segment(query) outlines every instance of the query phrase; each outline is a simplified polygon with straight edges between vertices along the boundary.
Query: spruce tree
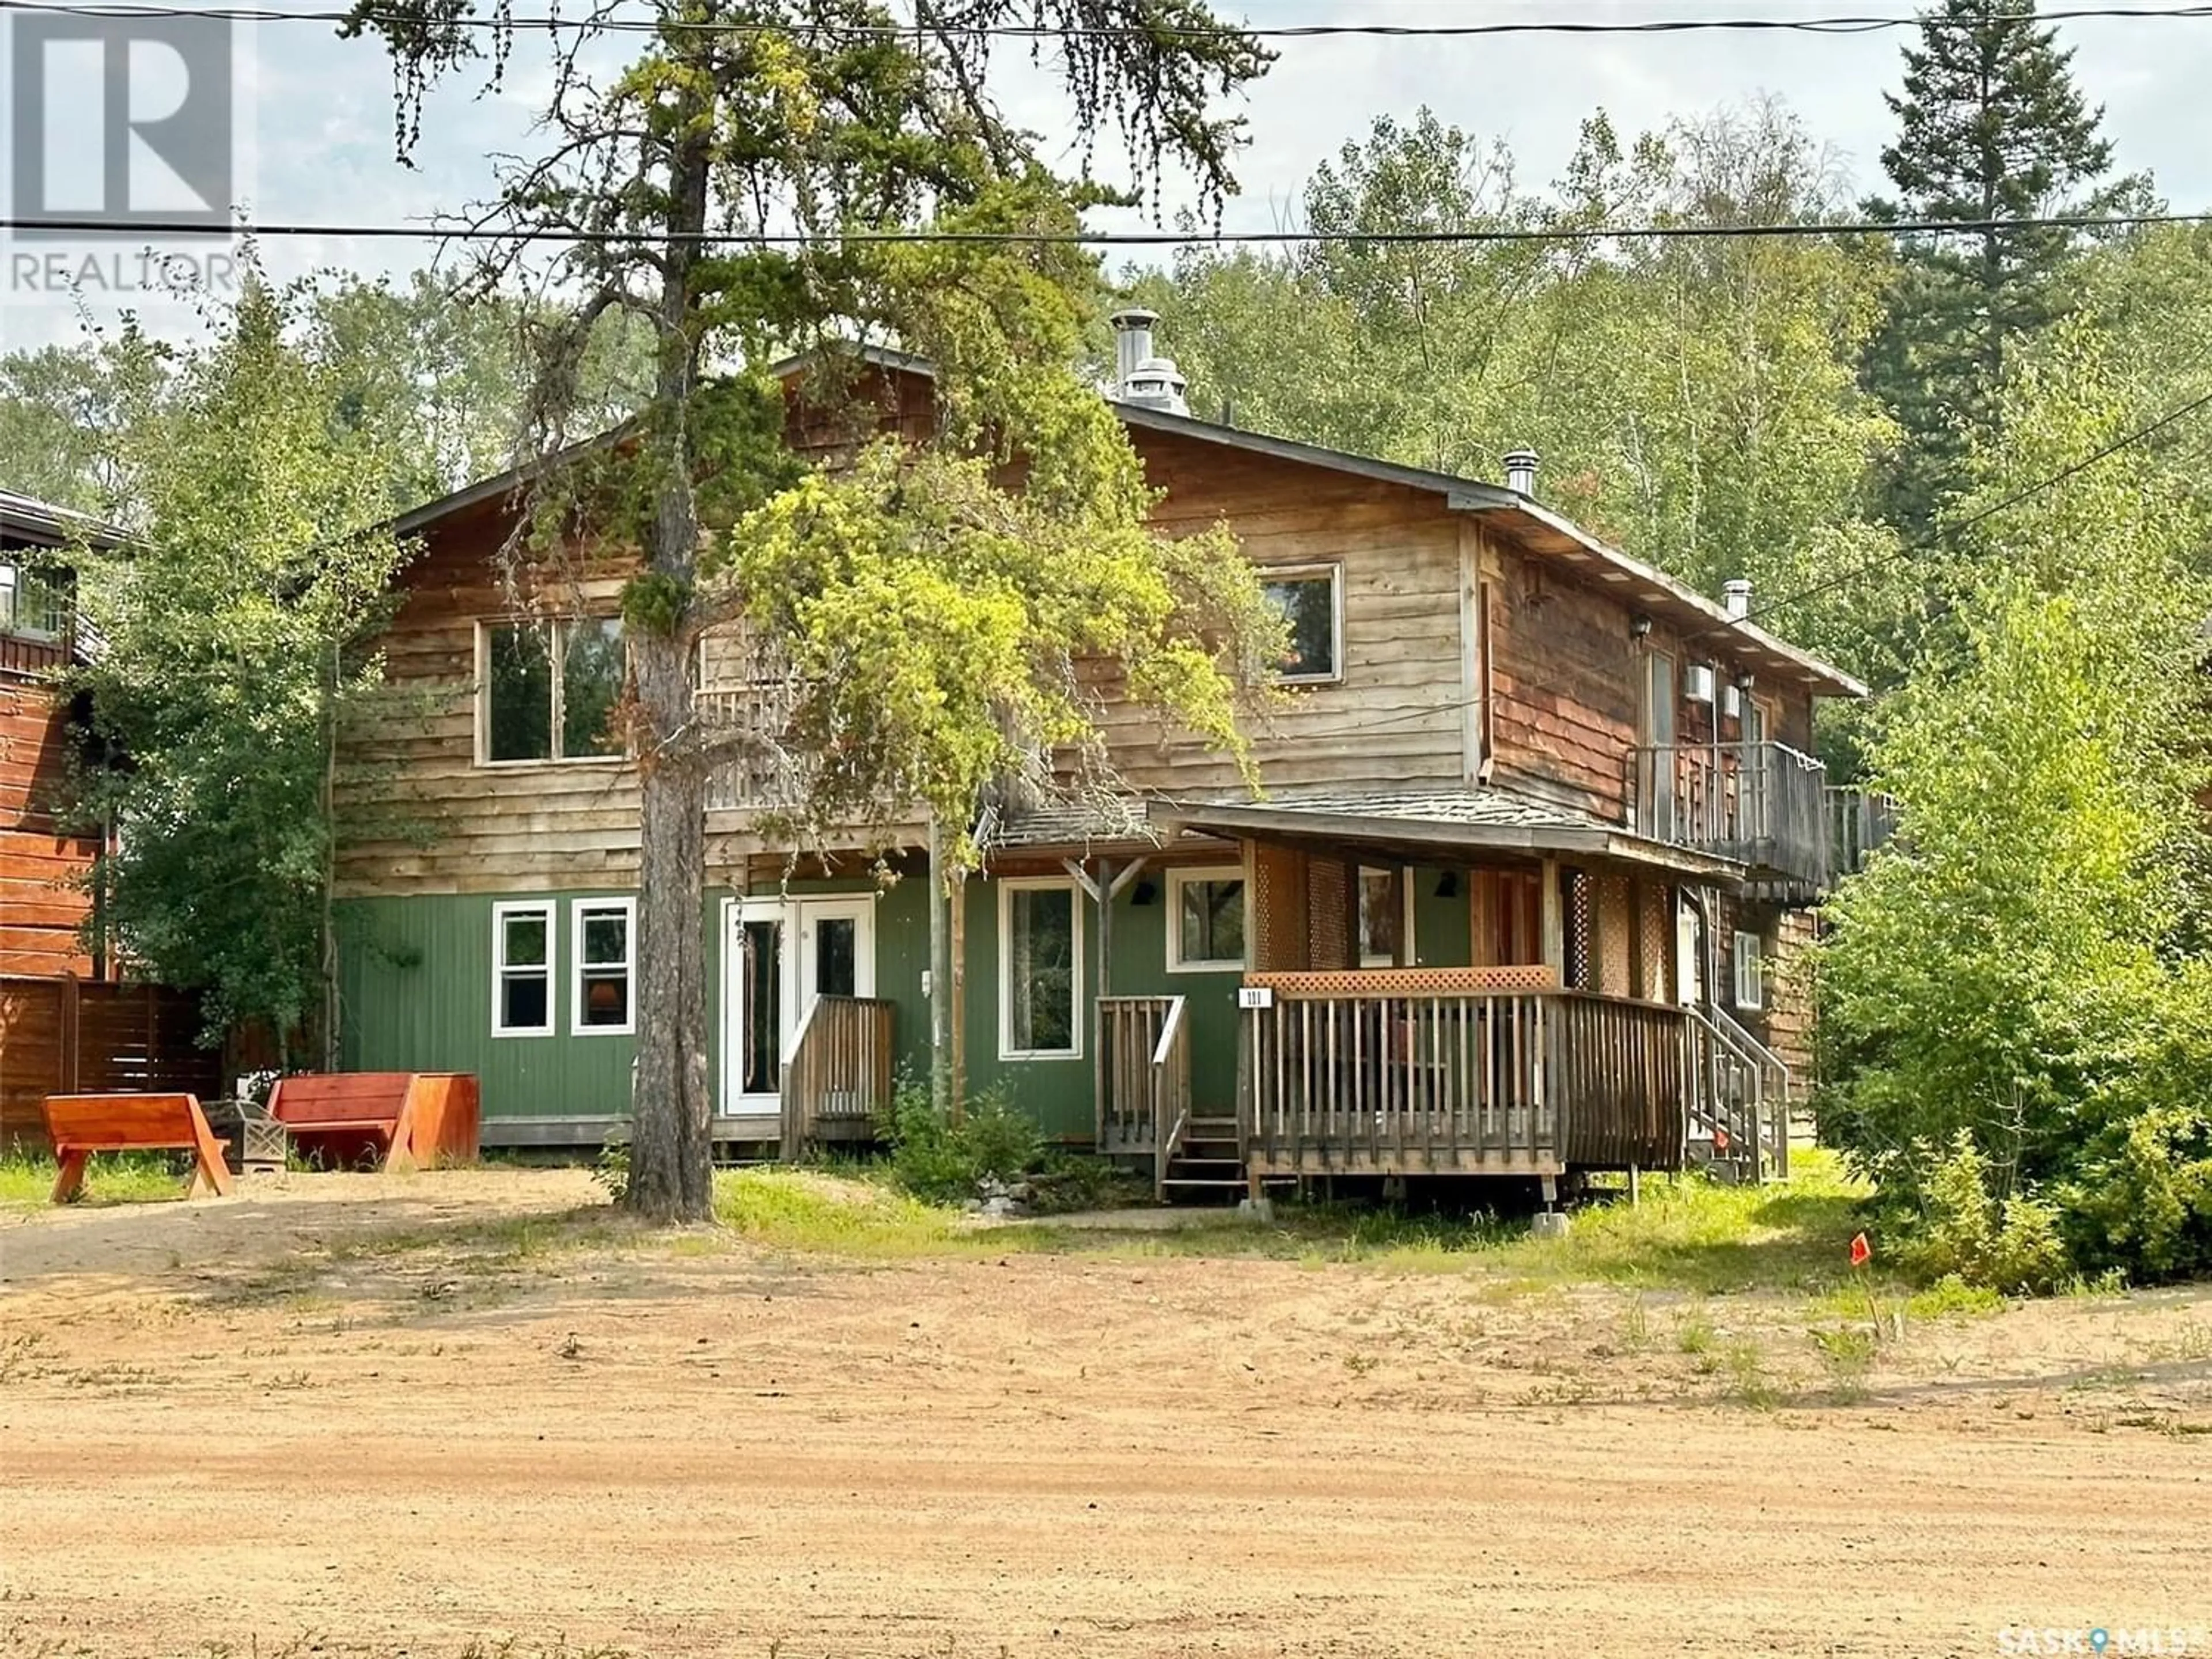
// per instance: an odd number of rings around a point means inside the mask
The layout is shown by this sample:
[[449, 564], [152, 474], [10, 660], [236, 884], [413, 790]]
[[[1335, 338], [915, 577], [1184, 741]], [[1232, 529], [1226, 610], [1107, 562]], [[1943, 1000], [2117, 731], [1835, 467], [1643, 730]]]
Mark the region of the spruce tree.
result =
[[[1905, 46], [1903, 92], [1885, 95], [1899, 131], [1881, 158], [1897, 197], [1868, 204], [1870, 216], [1899, 220], [1976, 222], [2109, 213], [2141, 203], [2148, 187], [2140, 177], [2111, 180], [2112, 143], [2099, 135], [2103, 110], [2086, 106], [2054, 31], [2034, 22], [2033, 0], [1947, 0], [1923, 18], [1919, 44]], [[1964, 234], [1904, 236], [1887, 320], [1869, 347], [1867, 384], [1896, 415], [1906, 439], [1883, 496], [1887, 517], [1908, 537], [1926, 534], [1945, 501], [1966, 487], [1960, 469], [1972, 443], [1995, 436], [1996, 395], [2015, 346], [2068, 310], [2065, 269], [2086, 238], [2065, 228], [2025, 226]]]

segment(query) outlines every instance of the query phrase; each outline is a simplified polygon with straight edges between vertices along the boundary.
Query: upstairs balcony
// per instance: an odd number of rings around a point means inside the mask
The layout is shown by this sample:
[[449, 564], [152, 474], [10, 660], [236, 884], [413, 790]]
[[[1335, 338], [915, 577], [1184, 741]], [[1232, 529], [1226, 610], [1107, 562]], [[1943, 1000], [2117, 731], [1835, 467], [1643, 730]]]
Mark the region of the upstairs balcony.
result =
[[1824, 763], [1779, 742], [1643, 746], [1632, 751], [1633, 827], [1643, 836], [1726, 857], [1747, 866], [1754, 889], [1788, 902], [1804, 902], [1825, 895], [1840, 878], [1858, 869], [1893, 829], [1893, 805], [1887, 796], [1828, 784]]

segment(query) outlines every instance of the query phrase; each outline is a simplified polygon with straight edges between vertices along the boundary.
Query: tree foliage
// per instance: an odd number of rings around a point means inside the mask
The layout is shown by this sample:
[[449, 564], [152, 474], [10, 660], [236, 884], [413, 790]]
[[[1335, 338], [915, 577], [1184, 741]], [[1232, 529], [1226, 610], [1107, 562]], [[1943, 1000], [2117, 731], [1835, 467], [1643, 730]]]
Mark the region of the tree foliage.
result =
[[155, 980], [204, 990], [210, 1033], [238, 1022], [261, 1022], [288, 1044], [326, 1026], [326, 922], [334, 831], [326, 788], [337, 721], [379, 673], [349, 651], [379, 617], [399, 549], [377, 525], [388, 515], [396, 462], [380, 430], [345, 418], [348, 375], [292, 344], [307, 297], [252, 278], [232, 311], [211, 315], [205, 345], [187, 354], [168, 351], [128, 327], [102, 348], [120, 404], [100, 460], [112, 471], [133, 538], [115, 550], [71, 550], [82, 619], [98, 646], [80, 674], [100, 735], [121, 764], [83, 777], [79, 812], [114, 824], [119, 841], [100, 869], [109, 925], [127, 961]]
[[[1885, 95], [1899, 131], [1881, 158], [1896, 197], [1867, 204], [1875, 214], [1907, 221], [1991, 221], [2106, 214], [2148, 204], [2148, 185], [2139, 178], [2112, 179], [2112, 145], [2099, 133], [2103, 110], [2089, 108], [2072, 79], [2071, 53], [2013, 0], [1942, 0], [1916, 44], [1905, 46], [1903, 92]], [[1925, 536], [1943, 504], [1971, 486], [1963, 464], [1972, 444], [1991, 441], [2013, 352], [2072, 308], [2079, 292], [2065, 274], [2088, 237], [2064, 228], [2011, 224], [1966, 234], [1903, 238], [1894, 291], [1867, 359], [1869, 384], [1899, 421], [1909, 441], [1898, 448], [1884, 495], [1887, 515], [1907, 536]]]
[[[2203, 907], [2203, 625], [2212, 591], [2190, 568], [2212, 526], [2147, 456], [2128, 454], [1966, 532], [1978, 580], [1960, 605], [1953, 655], [1929, 658], [1885, 710], [1874, 753], [1876, 784], [1895, 794], [1903, 813], [1899, 842], [1834, 898], [1818, 978], [1831, 1079], [1823, 1125], [1879, 1183], [1903, 1226], [1960, 1214], [1960, 1158], [1985, 1176], [1992, 1205], [2017, 1196], [2054, 1206], [2074, 1266], [2157, 1274], [2212, 1265], [2211, 972], [2194, 936]], [[2002, 408], [2004, 441], [1977, 459], [1983, 501], [2002, 499], [2111, 441], [2127, 418], [2105, 340], [2075, 326], [2017, 374]], [[2147, 1202], [2168, 1218], [2115, 1230], [2112, 1221]]]

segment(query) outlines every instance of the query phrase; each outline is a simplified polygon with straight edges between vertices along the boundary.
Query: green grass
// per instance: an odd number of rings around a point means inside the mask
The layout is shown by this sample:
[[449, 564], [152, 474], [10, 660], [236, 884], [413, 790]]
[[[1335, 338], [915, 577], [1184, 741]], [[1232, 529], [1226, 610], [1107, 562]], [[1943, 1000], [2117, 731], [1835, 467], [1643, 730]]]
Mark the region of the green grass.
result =
[[1015, 1228], [980, 1231], [963, 1226], [960, 1212], [915, 1200], [876, 1182], [843, 1178], [806, 1170], [752, 1169], [722, 1172], [714, 1180], [714, 1209], [718, 1221], [748, 1240], [775, 1249], [876, 1260], [990, 1254], [1037, 1248], [1039, 1229]]
[[[164, 1155], [149, 1153], [98, 1154], [89, 1161], [84, 1188], [76, 1202], [96, 1205], [132, 1203], [182, 1199], [185, 1178]], [[58, 1171], [54, 1158], [15, 1152], [0, 1158], [0, 1208], [34, 1208], [47, 1206]]]

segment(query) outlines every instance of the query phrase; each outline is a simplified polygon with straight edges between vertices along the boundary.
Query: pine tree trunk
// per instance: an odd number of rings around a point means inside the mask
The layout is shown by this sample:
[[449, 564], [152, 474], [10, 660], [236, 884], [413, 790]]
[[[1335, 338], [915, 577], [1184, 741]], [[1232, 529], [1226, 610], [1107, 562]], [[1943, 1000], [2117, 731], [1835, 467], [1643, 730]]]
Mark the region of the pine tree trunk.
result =
[[[678, 758], [643, 764], [636, 997], [637, 1040], [628, 1202], [639, 1213], [657, 1220], [702, 1220], [711, 1215], [711, 1153], [702, 927], [705, 861], [703, 768]], [[643, 729], [659, 738], [682, 733], [692, 715], [691, 654], [678, 638], [655, 633], [635, 637], [630, 647]]]
[[[632, 1210], [655, 1221], [697, 1221], [712, 1218], [712, 1176], [703, 943], [706, 769], [695, 734], [694, 637], [681, 617], [626, 630], [636, 688], [641, 811], [635, 1006], [637, 1040], [628, 1202]], [[663, 252], [655, 402], [658, 420], [655, 500], [646, 551], [648, 573], [688, 602], [696, 567], [699, 533], [687, 422], [696, 368], [690, 282], [706, 222], [708, 178], [705, 150], [696, 141], [677, 147], [671, 170], [668, 228], [673, 234]]]

